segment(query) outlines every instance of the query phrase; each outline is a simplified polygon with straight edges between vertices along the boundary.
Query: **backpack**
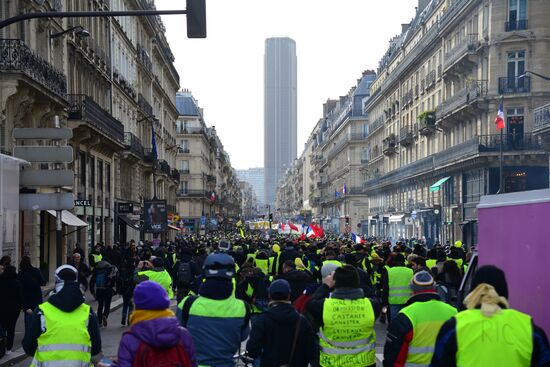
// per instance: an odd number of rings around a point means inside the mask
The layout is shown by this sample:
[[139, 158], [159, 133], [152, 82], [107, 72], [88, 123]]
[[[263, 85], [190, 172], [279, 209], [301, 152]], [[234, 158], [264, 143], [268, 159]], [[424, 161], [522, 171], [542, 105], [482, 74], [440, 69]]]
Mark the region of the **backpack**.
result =
[[105, 269], [107, 270], [102, 270], [97, 273], [95, 279], [95, 287], [96, 289], [101, 288], [107, 288], [108, 278], [107, 273], [109, 272], [110, 274], [110, 269]]
[[193, 279], [190, 262], [181, 262], [178, 268], [177, 279], [178, 284], [183, 285], [191, 285]]
[[456, 306], [457, 296], [457, 291], [456, 287], [450, 286], [446, 284], [442, 283], [436, 283], [436, 290], [439, 296], [442, 301], [453, 306]]
[[141, 341], [131, 367], [149, 367], [153, 366], [158, 367], [192, 367], [191, 361], [181, 342], [174, 346], [169, 348], [154, 348]]

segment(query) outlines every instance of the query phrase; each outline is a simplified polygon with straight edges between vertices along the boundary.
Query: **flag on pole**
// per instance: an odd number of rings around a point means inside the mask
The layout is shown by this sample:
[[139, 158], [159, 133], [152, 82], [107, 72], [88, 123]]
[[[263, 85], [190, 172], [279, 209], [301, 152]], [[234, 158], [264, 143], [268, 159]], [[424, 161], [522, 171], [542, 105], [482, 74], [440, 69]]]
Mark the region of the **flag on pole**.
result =
[[352, 232], [351, 235], [352, 240], [357, 244], [363, 244], [366, 242], [359, 236]]
[[297, 228], [293, 223], [289, 221], [288, 223], [288, 227], [289, 226], [291, 230], [298, 232], [299, 232], [298, 226]]
[[156, 161], [158, 157], [157, 152], [157, 147], [156, 143], [155, 136], [154, 128], [152, 127], [151, 126], [152, 140], [152, 151], [153, 159]]
[[344, 196], [347, 194], [347, 187], [345, 182], [343, 186], [342, 192]]
[[505, 128], [504, 114], [503, 109], [503, 99], [501, 98], [498, 111], [495, 120], [496, 128], [497, 130], [501, 130]]

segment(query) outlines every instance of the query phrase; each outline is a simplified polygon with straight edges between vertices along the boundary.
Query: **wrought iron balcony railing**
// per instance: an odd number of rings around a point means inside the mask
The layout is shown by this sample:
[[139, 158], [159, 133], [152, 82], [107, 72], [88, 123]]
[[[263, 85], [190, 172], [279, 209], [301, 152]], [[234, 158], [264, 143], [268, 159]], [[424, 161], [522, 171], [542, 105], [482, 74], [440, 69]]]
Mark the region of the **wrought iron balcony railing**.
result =
[[400, 129], [399, 142], [402, 146], [407, 146], [411, 145], [414, 141], [413, 133], [412, 132], [411, 128], [407, 127], [403, 127]]
[[153, 108], [142, 94], [140, 93], [138, 96], [138, 105], [143, 112], [144, 112], [146, 116], [153, 116]]
[[461, 41], [455, 47], [445, 54], [443, 66], [444, 66], [444, 70], [448, 70], [452, 66], [458, 61], [462, 59], [465, 56], [471, 53], [475, 53], [477, 47], [479, 43], [477, 34], [470, 34]]
[[151, 60], [145, 48], [139, 44], [137, 46], [138, 61], [139, 60], [146, 70], [148, 70], [151, 74], [153, 71], [153, 65]]
[[171, 178], [176, 181], [179, 182], [180, 180], [180, 174], [179, 170], [175, 169], [172, 169], [171, 172]]
[[67, 95], [69, 103], [69, 120], [80, 120], [84, 121], [101, 132], [107, 137], [115, 141], [124, 144], [124, 125], [104, 110], [87, 95], [79, 94]]
[[550, 104], [546, 104], [546, 105], [539, 107], [534, 110], [534, 126], [533, 130], [536, 132], [543, 129], [550, 128]]
[[160, 171], [169, 176], [170, 176], [171, 172], [171, 169], [167, 161], [161, 159], [161, 160], [158, 161], [158, 166], [160, 170]]
[[208, 197], [208, 192], [204, 190], [193, 190], [181, 189], [176, 192], [178, 197], [196, 197], [203, 198]]
[[16, 39], [0, 39], [0, 71], [8, 71], [20, 72], [36, 82], [40, 84], [58, 96], [64, 99], [66, 98], [67, 86], [66, 78], [64, 74], [56, 69], [48, 62], [39, 56], [26, 45], [22, 40]]
[[141, 140], [131, 132], [125, 132], [124, 137], [124, 143], [126, 147], [126, 149], [138, 157], [142, 159], [144, 158], [144, 149], [142, 145]]
[[499, 94], [510, 94], [529, 93], [531, 90], [531, 80], [530, 76], [524, 75], [520, 77], [503, 77], [499, 78]]
[[476, 101], [481, 98], [486, 96], [488, 90], [487, 81], [471, 81], [469, 85], [454, 94], [453, 96], [449, 97], [438, 106], [436, 113], [436, 118], [438, 121], [451, 114], [455, 111]]
[[524, 30], [528, 29], [528, 20], [524, 19], [523, 20], [511, 21], [509, 21], [505, 22], [505, 32], [509, 32], [513, 31]]

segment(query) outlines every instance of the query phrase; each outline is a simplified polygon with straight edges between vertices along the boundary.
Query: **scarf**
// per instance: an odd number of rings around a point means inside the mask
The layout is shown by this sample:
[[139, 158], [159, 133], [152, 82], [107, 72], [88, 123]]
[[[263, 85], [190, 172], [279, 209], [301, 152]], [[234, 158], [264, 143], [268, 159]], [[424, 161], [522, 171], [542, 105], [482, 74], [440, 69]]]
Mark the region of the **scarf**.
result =
[[160, 318], [167, 317], [175, 317], [174, 313], [169, 309], [157, 310], [143, 310], [135, 309], [130, 316], [130, 325], [133, 325], [139, 322]]
[[480, 308], [482, 314], [487, 317], [490, 317], [501, 312], [503, 307], [508, 309], [509, 305], [507, 301], [504, 297], [499, 296], [494, 287], [486, 283], [481, 283], [465, 298], [464, 303], [468, 309]]

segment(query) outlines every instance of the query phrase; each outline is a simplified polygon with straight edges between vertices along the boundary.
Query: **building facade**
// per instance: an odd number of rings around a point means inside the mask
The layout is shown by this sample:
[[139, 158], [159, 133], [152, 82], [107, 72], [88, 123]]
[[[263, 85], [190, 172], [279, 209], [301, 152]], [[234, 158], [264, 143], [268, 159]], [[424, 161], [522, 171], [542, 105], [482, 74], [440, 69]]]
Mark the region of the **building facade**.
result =
[[290, 167], [297, 155], [297, 68], [296, 45], [294, 40], [286, 37], [282, 38], [268, 38], [265, 43], [264, 70], [264, 167], [265, 171], [264, 182], [265, 204], [274, 204], [277, 184], [283, 177], [286, 169]]
[[227, 225], [241, 214], [242, 197], [236, 173], [231, 166], [229, 158], [223, 147], [214, 127], [207, 127], [203, 117], [203, 112], [189, 91], [177, 92], [176, 102], [179, 113], [176, 129], [177, 145], [177, 165], [180, 175], [180, 180], [177, 192], [177, 212], [180, 218], [179, 226], [187, 233], [197, 233]]
[[[548, 29], [544, 16], [550, 9], [550, 2], [517, 0], [487, 2], [475, 0], [453, 1], [420, 1], [415, 18], [390, 43], [390, 47], [380, 62], [377, 78], [371, 88], [371, 97], [365, 107], [369, 120], [367, 177], [363, 183], [363, 192], [369, 196], [369, 228], [373, 234], [395, 238], [406, 237], [422, 237], [429, 243], [462, 240], [471, 245], [477, 243], [477, 205], [482, 195], [535, 189], [548, 187], [548, 154], [542, 150], [539, 139], [533, 135], [533, 109], [548, 101], [550, 88], [542, 81], [523, 74], [527, 69], [543, 73], [549, 69], [544, 61], [549, 56], [545, 41], [540, 38]], [[502, 136], [497, 132], [494, 121], [502, 100], [506, 127]], [[499, 150], [503, 150], [503, 178], [501, 186]]]
[[259, 206], [265, 206], [266, 200], [265, 202], [264, 179], [264, 175], [265, 171], [264, 168], [258, 167], [241, 170], [237, 170], [238, 177], [241, 181], [245, 181], [251, 184], [255, 193]]

